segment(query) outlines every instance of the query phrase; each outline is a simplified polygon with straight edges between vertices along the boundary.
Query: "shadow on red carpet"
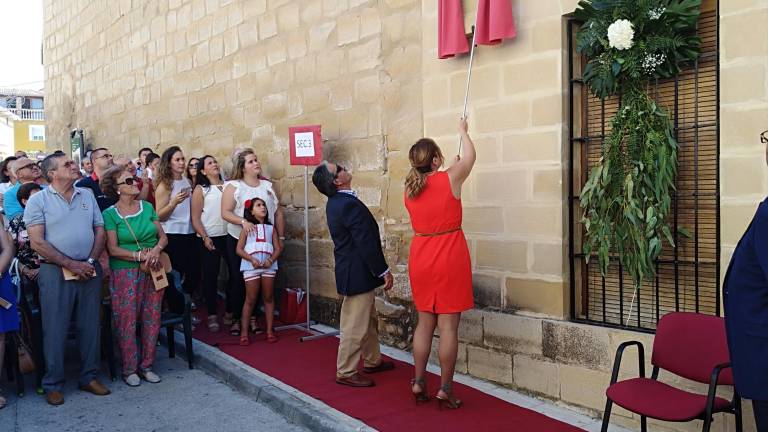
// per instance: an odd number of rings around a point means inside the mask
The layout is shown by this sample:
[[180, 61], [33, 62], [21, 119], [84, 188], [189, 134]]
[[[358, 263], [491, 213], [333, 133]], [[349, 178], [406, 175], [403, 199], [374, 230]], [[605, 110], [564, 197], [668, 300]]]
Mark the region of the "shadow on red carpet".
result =
[[[395, 370], [369, 375], [377, 382], [373, 388], [354, 388], [335, 384], [335, 369], [338, 338], [330, 337], [304, 342], [299, 342], [299, 337], [305, 334], [298, 330], [278, 331], [279, 341], [269, 345], [264, 334], [252, 336], [250, 346], [239, 346], [237, 337], [229, 335], [225, 326], [217, 333], [209, 332], [203, 322], [194, 332], [194, 338], [210, 345], [219, 347], [222, 351], [328, 405], [381, 431], [523, 431], [570, 432], [583, 430], [524, 408], [520, 407], [458, 383], [454, 384], [454, 393], [464, 401], [464, 406], [458, 410], [439, 410], [434, 398], [428, 403], [416, 406], [410, 392], [412, 365], [395, 360]], [[439, 386], [439, 377], [430, 373], [427, 382], [431, 396]]]

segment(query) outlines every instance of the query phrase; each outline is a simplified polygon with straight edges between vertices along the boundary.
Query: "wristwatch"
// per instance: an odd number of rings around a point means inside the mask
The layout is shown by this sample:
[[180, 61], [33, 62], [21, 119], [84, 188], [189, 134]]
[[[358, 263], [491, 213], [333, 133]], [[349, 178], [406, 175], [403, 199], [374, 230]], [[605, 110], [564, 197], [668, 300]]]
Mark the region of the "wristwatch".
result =
[[92, 265], [97, 261], [94, 258], [90, 257], [85, 261], [89, 264]]

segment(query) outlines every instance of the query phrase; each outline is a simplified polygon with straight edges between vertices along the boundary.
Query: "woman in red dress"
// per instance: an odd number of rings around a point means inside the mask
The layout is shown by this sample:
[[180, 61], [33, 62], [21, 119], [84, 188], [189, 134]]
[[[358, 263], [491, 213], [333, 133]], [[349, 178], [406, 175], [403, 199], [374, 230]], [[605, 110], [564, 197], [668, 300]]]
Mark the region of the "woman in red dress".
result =
[[412, 167], [405, 182], [405, 205], [409, 212], [414, 235], [409, 256], [409, 273], [414, 303], [419, 315], [413, 343], [415, 374], [412, 383], [412, 391], [417, 403], [429, 401], [424, 378], [435, 327], [439, 328], [440, 339], [438, 352], [441, 368], [441, 386], [436, 396], [441, 407], [460, 408], [462, 401], [453, 397], [451, 389], [458, 347], [458, 328], [461, 312], [473, 308], [472, 278], [470, 256], [466, 240], [461, 229], [462, 219], [461, 186], [470, 173], [476, 158], [474, 145], [468, 134], [466, 118], [460, 121], [460, 133], [463, 141], [464, 157], [457, 156], [453, 164], [445, 171], [437, 171], [443, 164], [443, 155], [435, 142], [428, 138], [421, 139], [412, 146], [409, 152], [409, 159]]

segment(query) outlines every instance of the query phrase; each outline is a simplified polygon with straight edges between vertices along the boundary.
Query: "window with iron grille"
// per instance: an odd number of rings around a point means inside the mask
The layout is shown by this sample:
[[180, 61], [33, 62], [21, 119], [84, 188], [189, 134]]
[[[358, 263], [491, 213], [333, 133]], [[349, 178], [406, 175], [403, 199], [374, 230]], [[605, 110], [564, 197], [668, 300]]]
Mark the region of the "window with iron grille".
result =
[[601, 100], [591, 94], [579, 77], [587, 61], [574, 51], [579, 22], [570, 20], [567, 25], [569, 90], [569, 239], [571, 319], [600, 325], [624, 327], [644, 331], [654, 331], [660, 317], [671, 311], [689, 311], [720, 316], [719, 111], [718, 18], [716, 0], [704, 0], [698, 30], [702, 41], [701, 56], [695, 63], [681, 65], [682, 71], [676, 78], [654, 82], [648, 89], [659, 105], [664, 106], [673, 122], [679, 147], [676, 189], [673, 194], [673, 210], [669, 219], [678, 248], [666, 244], [656, 264], [656, 277], [650, 281], [644, 281], [636, 296], [631, 277], [622, 268], [621, 263], [613, 259], [607, 277], [601, 277], [596, 256], [588, 262], [582, 252], [584, 229], [580, 222], [582, 211], [579, 201], [579, 193], [591, 170], [600, 158], [603, 138], [610, 132], [611, 120], [619, 104], [619, 98]]

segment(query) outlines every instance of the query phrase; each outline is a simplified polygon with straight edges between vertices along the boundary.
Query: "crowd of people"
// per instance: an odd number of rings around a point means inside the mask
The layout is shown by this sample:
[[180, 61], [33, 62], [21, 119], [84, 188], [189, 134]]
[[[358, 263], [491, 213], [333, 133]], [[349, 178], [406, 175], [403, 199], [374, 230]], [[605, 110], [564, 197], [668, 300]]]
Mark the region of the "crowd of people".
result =
[[[113, 155], [107, 147], [94, 149], [78, 164], [60, 150], [36, 162], [19, 153], [0, 162], [0, 206], [8, 235], [0, 235], [0, 298], [9, 303], [0, 308], [0, 370], [2, 366], [5, 333], [19, 330], [16, 284], [40, 303], [43, 332], [44, 375], [42, 385], [49, 405], [64, 404], [64, 351], [70, 320], [75, 320], [81, 364], [78, 388], [100, 396], [111, 393], [97, 378], [100, 360], [100, 306], [107, 291], [113, 311], [113, 327], [121, 354], [123, 382], [131, 386], [162, 381], [153, 368], [162, 309], [181, 313], [184, 309], [184, 296], [173, 289], [156, 288], [151, 273], [172, 267], [180, 275], [184, 291], [205, 302], [208, 331], [219, 332], [223, 326], [245, 346], [251, 343], [249, 335], [260, 332], [255, 305], [260, 292], [266, 311], [266, 339], [270, 344], [278, 341], [273, 329], [274, 280], [284, 237], [284, 216], [272, 183], [264, 177], [256, 154], [248, 148], [234, 155], [234, 168], [226, 181], [216, 157], [209, 155], [187, 160], [181, 148], [172, 146], [158, 155], [148, 148], [141, 149], [136, 158]], [[230, 276], [225, 286], [225, 311], [220, 317], [218, 306], [218, 277], [222, 260], [227, 265]], [[0, 392], [0, 409], [7, 403]]]
[[[42, 384], [48, 404], [64, 404], [64, 345], [74, 311], [81, 363], [79, 388], [100, 396], [111, 393], [97, 378], [100, 354], [99, 317], [103, 286], [109, 290], [116, 336], [122, 360], [122, 378], [129, 387], [162, 381], [153, 369], [162, 309], [182, 313], [185, 296], [173, 289], [156, 287], [152, 273], [174, 269], [186, 293], [198, 295], [208, 314], [204, 324], [210, 332], [226, 331], [244, 345], [251, 344], [250, 335], [261, 331], [257, 317], [259, 296], [263, 302], [267, 344], [279, 341], [273, 327], [275, 280], [284, 239], [285, 216], [273, 184], [262, 175], [262, 167], [253, 149], [237, 151], [226, 179], [217, 159], [210, 155], [187, 159], [180, 147], [172, 146], [157, 154], [143, 147], [134, 158], [112, 155], [108, 148], [92, 149], [79, 166], [61, 151], [37, 163], [19, 154], [0, 163], [0, 189], [8, 236], [0, 235], [1, 298], [15, 299], [8, 269], [15, 258], [23, 289], [35, 291], [42, 311], [44, 374]], [[415, 372], [411, 390], [418, 404], [430, 400], [423, 378], [435, 328], [440, 327], [439, 357], [443, 372], [442, 386], [435, 396], [443, 407], [461, 407], [451, 388], [457, 352], [459, 314], [473, 307], [469, 252], [461, 227], [461, 188], [475, 161], [474, 147], [463, 119], [460, 130], [466, 152], [445, 171], [440, 171], [444, 161], [437, 143], [426, 138], [417, 142], [409, 153], [412, 169], [405, 183], [405, 200], [415, 232], [409, 263], [413, 297], [420, 316], [414, 339]], [[375, 288], [391, 289], [394, 279], [384, 257], [378, 223], [351, 187], [352, 173], [342, 165], [325, 161], [314, 170], [313, 182], [319, 191], [329, 197], [326, 209], [329, 228], [335, 247], [337, 289], [343, 300], [340, 319], [341, 334], [335, 382], [356, 387], [372, 386], [374, 382], [357, 369], [361, 358], [365, 375], [393, 369], [395, 363], [381, 359], [374, 303]], [[14, 306], [0, 312], [0, 335], [19, 328]], [[219, 315], [218, 284], [221, 262], [228, 270], [223, 315]]]

